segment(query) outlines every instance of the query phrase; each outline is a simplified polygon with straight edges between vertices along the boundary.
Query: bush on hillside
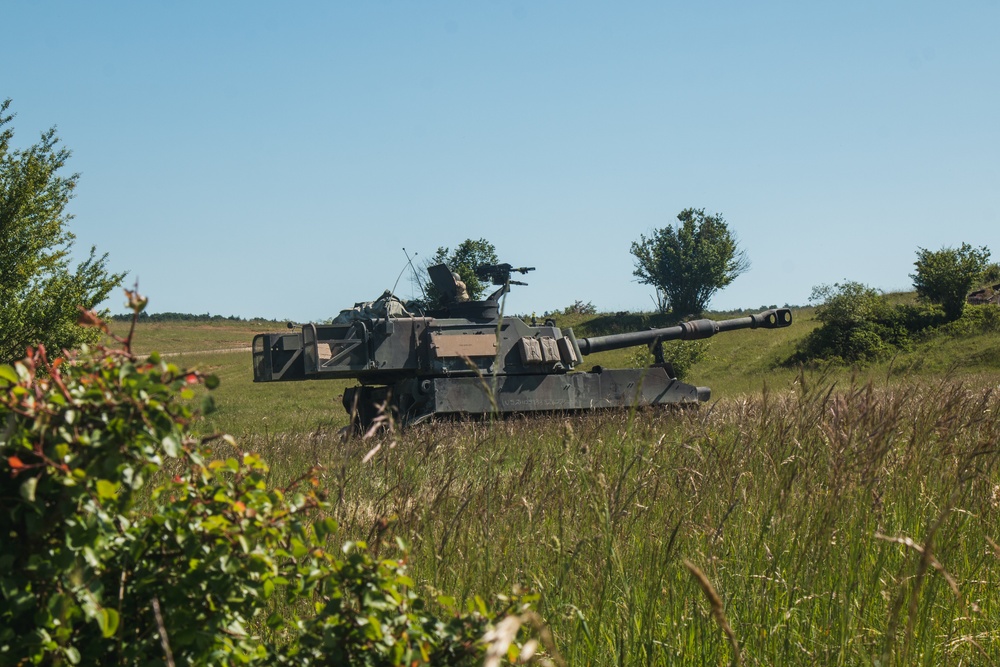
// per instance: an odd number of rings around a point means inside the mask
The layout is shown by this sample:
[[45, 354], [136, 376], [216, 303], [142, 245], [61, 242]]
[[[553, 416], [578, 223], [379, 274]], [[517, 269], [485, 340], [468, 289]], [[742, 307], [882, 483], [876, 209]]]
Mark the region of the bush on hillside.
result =
[[571, 315], [575, 314], [584, 315], [594, 315], [597, 313], [597, 309], [591, 301], [585, 302], [578, 300], [572, 304], [562, 309], [561, 313], [564, 315]]
[[984, 285], [991, 286], [1000, 282], [1000, 263], [995, 262], [988, 265], [983, 272], [981, 280]]
[[940, 306], [923, 303], [916, 304], [897, 304], [893, 306], [897, 318], [904, 328], [916, 338], [920, 338], [928, 332], [932, 331], [948, 322], [947, 316]]
[[797, 362], [816, 360], [839, 361], [851, 363], [876, 361], [908, 346], [910, 341], [905, 315], [900, 309], [894, 308], [880, 292], [861, 283], [850, 281], [841, 284], [825, 285], [814, 288], [811, 300], [821, 302], [816, 311], [816, 317], [822, 325], [811, 332], [804, 340], [791, 360]]
[[[687, 378], [693, 366], [706, 356], [710, 343], [706, 340], [679, 340], [663, 342], [664, 361], [670, 363], [676, 378], [683, 381]], [[642, 368], [647, 367], [654, 363], [654, 356], [648, 347], [644, 346], [635, 347], [629, 357], [628, 363], [629, 367]]]
[[968, 305], [961, 318], [943, 325], [933, 330], [934, 334], [953, 336], [965, 336], [988, 333], [1000, 332], [1000, 305], [992, 304]]
[[925, 303], [916, 305], [904, 304], [892, 305], [883, 294], [860, 283], [849, 282], [814, 288], [812, 299], [822, 301], [816, 310], [816, 317], [822, 324], [806, 337], [789, 361], [799, 363], [818, 360], [846, 363], [864, 363], [876, 361], [908, 348], [912, 340], [924, 341], [939, 336], [958, 337], [1000, 331], [1000, 305], [968, 305], [959, 319], [952, 320], [942, 307]]
[[[53, 360], [41, 346], [13, 366], [0, 366], [0, 534], [5, 542], [0, 558], [0, 665], [55, 664], [466, 665], [479, 664], [489, 648], [482, 638], [502, 615], [507, 633], [494, 632], [502, 654], [517, 631], [525, 599], [514, 598], [494, 617], [480, 601], [475, 610], [463, 613], [420, 596], [406, 573], [405, 559], [374, 559], [363, 542], [331, 543], [338, 526], [329, 516], [315, 471], [281, 489], [270, 485], [267, 465], [254, 454], [238, 453], [231, 436], [196, 437], [191, 429], [196, 417], [189, 406], [198, 384], [213, 389], [218, 380], [168, 363], [155, 354], [142, 361], [131, 354], [127, 338], [121, 351], [97, 347]], [[91, 312], [80, 318], [110, 334]], [[139, 309], [145, 302], [132, 293], [130, 302]]]
[[960, 318], [966, 305], [966, 298], [973, 287], [979, 284], [988, 267], [990, 252], [986, 247], [975, 248], [964, 242], [960, 248], [943, 248], [937, 252], [921, 248], [917, 250], [916, 272], [910, 276], [919, 297], [928, 302], [941, 305], [949, 321]]

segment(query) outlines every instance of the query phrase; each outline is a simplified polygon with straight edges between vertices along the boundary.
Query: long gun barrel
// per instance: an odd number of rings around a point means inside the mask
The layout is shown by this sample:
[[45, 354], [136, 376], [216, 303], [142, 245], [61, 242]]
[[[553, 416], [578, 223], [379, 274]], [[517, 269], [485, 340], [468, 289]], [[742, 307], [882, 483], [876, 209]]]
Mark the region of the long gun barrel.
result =
[[581, 354], [586, 355], [599, 352], [672, 340], [692, 340], [708, 338], [720, 332], [742, 329], [750, 329], [763, 328], [772, 329], [785, 327], [791, 325], [792, 319], [790, 310], [786, 308], [766, 310], [760, 313], [739, 318], [717, 321], [706, 319], [695, 320], [670, 327], [634, 332], [587, 338], [577, 340]]

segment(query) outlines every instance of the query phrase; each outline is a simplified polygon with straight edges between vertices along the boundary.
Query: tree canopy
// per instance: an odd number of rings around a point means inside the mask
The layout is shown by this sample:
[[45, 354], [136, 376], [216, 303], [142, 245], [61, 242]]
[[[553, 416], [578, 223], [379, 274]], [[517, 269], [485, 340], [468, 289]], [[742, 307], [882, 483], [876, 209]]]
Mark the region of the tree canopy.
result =
[[925, 300], [942, 306], [949, 320], [958, 319], [963, 313], [968, 293], [983, 277], [988, 267], [990, 252], [986, 247], [975, 248], [964, 242], [959, 248], [943, 248], [937, 251], [932, 251], [922, 248], [917, 250], [916, 272], [910, 276], [919, 297]]
[[67, 228], [73, 217], [65, 211], [79, 179], [79, 174], [62, 174], [71, 152], [60, 145], [54, 127], [43, 132], [39, 141], [25, 149], [14, 149], [11, 145], [14, 134], [9, 99], [0, 104], [0, 363], [24, 356], [26, 347], [41, 343], [54, 352], [97, 340], [98, 331], [77, 326], [78, 306], [92, 310], [105, 299], [113, 288], [121, 284], [124, 274], [109, 273], [106, 265], [107, 254], [98, 256], [95, 248], [91, 248], [88, 258], [73, 267], [70, 254], [76, 236]]
[[677, 316], [702, 314], [714, 293], [729, 284], [749, 268], [750, 263], [721, 214], [706, 215], [704, 209], [687, 208], [677, 215], [678, 225], [654, 230], [649, 239], [644, 235], [630, 247], [635, 259], [635, 275], [641, 283], [653, 285], [657, 289], [661, 311], [671, 310]]

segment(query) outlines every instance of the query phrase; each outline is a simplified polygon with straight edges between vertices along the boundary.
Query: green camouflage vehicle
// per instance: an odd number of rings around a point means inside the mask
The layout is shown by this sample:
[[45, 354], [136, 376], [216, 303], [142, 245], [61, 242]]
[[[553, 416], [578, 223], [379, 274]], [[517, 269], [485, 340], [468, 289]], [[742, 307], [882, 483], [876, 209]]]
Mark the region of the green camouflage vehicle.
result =
[[[398, 424], [416, 424], [437, 415], [481, 415], [535, 412], [559, 412], [708, 401], [711, 389], [679, 382], [662, 353], [662, 341], [704, 339], [720, 332], [749, 328], [779, 328], [792, 324], [789, 309], [772, 309], [750, 316], [720, 321], [700, 319], [665, 328], [577, 339], [571, 329], [560, 329], [550, 321], [540, 327], [500, 314], [500, 299], [512, 286], [525, 284], [511, 279], [512, 273], [524, 274], [534, 269], [503, 264], [477, 267], [476, 274], [499, 288], [482, 301], [459, 300], [460, 289], [453, 273], [443, 264], [428, 269], [433, 283], [444, 296], [445, 307], [435, 311], [421, 311], [401, 302], [388, 291], [378, 299], [344, 311], [329, 324], [304, 324], [299, 332], [258, 334], [253, 341], [254, 382], [336, 379], [356, 379], [360, 384], [345, 391], [342, 402], [358, 428], [366, 428], [382, 413], [390, 412]], [[577, 370], [584, 356], [601, 351], [644, 345], [651, 347], [656, 361], [650, 368]]]

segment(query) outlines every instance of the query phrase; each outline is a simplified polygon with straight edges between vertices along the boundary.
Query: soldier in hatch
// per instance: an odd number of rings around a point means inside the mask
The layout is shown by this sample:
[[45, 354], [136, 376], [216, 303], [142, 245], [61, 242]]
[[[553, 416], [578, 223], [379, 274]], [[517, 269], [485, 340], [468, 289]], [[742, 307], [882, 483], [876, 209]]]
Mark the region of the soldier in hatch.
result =
[[451, 272], [455, 282], [455, 291], [456, 289], [455, 298], [456, 302], [466, 302], [470, 300], [466, 284], [461, 279], [460, 275], [456, 272]]

